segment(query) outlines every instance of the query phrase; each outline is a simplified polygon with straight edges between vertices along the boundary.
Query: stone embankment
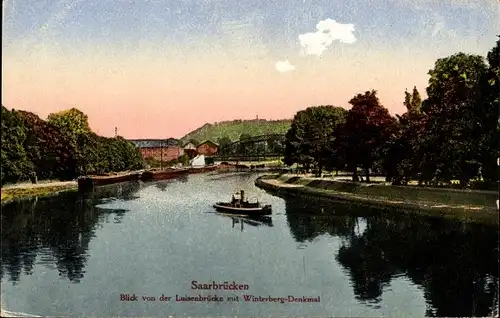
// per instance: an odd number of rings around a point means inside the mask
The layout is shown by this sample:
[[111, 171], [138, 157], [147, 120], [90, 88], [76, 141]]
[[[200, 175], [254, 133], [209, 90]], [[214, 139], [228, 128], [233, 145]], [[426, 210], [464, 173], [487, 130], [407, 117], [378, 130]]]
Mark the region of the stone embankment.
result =
[[498, 195], [495, 191], [460, 190], [411, 186], [394, 186], [383, 183], [363, 183], [346, 181], [339, 178], [317, 178], [286, 174], [284, 175], [268, 175], [260, 177], [255, 182], [256, 186], [279, 195], [290, 196], [304, 196], [347, 203], [351, 205], [377, 207], [383, 210], [404, 213], [413, 213], [426, 215], [456, 218], [472, 222], [489, 223], [498, 223], [498, 210], [496, 206]]

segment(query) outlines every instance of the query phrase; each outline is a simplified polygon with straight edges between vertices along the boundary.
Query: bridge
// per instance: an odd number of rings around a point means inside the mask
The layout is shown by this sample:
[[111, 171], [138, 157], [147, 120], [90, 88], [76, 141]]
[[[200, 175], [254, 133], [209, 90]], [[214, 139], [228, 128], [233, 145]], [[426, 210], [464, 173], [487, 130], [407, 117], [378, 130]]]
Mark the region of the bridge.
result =
[[221, 146], [217, 155], [211, 158], [215, 161], [257, 161], [269, 159], [276, 159], [280, 158], [284, 155], [285, 143], [285, 134], [268, 134], [264, 135], [254, 136], [236, 141], [225, 146]]

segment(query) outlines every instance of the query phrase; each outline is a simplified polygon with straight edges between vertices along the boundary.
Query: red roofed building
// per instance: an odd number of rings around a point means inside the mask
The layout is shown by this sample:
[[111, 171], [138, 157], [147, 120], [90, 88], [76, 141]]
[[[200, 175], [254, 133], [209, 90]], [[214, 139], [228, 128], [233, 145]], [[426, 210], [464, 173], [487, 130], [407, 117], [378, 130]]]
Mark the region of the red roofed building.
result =
[[208, 141], [204, 141], [199, 144], [198, 145], [196, 149], [198, 154], [202, 154], [207, 156], [211, 156], [215, 155], [218, 151], [219, 145], [211, 141], [207, 140]]
[[143, 158], [153, 158], [156, 160], [167, 162], [178, 158], [184, 154], [182, 147], [178, 146], [178, 140], [171, 138], [169, 139], [152, 139], [132, 140], [128, 140], [133, 143], [139, 148]]

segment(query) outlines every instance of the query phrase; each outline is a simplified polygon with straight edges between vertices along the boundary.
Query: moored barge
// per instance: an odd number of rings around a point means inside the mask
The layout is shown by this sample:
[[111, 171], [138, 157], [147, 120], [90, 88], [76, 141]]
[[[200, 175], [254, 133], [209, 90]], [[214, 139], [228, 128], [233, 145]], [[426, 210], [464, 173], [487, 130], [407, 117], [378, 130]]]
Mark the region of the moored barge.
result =
[[79, 177], [77, 181], [78, 183], [78, 189], [81, 191], [85, 191], [93, 188], [93, 187], [106, 185], [124, 182], [135, 181], [139, 180], [141, 176], [141, 171], [133, 172], [119, 174], [107, 175], [94, 175]]
[[171, 179], [174, 178], [188, 174], [190, 169], [174, 169], [168, 168], [170, 169], [160, 170], [156, 170], [146, 171], [142, 173], [141, 179], [142, 181], [161, 180]]
[[203, 173], [207, 172], [216, 171], [219, 167], [220, 166], [214, 165], [212, 166], [194, 167], [189, 168], [189, 172], [190, 174]]

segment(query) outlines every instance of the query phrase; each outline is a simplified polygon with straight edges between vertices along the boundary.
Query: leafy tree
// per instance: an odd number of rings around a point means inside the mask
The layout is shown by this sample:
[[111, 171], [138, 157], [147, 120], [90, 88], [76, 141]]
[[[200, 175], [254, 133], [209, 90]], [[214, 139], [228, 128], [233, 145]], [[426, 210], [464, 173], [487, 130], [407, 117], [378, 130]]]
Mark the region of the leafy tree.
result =
[[68, 141], [58, 128], [47, 122], [41, 119], [36, 115], [32, 113], [24, 111], [16, 111], [17, 116], [21, 119], [26, 129], [26, 138], [23, 144], [29, 159], [34, 165], [35, 172], [38, 178], [42, 179], [57, 178], [65, 179], [72, 175], [71, 167], [73, 163], [72, 155], [76, 151], [71, 146]]
[[86, 149], [88, 148], [85, 142], [90, 140], [85, 136], [92, 132], [88, 123], [88, 116], [76, 108], [70, 108], [72, 109], [62, 111], [57, 113], [50, 114], [47, 119], [49, 123], [58, 128], [65, 137], [68, 138], [70, 146], [75, 149], [74, 155], [75, 167], [74, 175], [85, 175], [89, 167], [84, 163], [88, 161], [86, 158]]
[[223, 136], [223, 137], [217, 139], [217, 143], [219, 144], [219, 153], [224, 156], [225, 155], [229, 155], [231, 151], [231, 149], [229, 148], [232, 143], [231, 139], [227, 136]]
[[1, 122], [1, 179], [2, 185], [6, 183], [26, 180], [34, 169], [33, 163], [29, 159], [23, 145], [26, 139], [26, 128], [21, 120], [14, 111], [10, 111], [2, 105], [1, 114], [2, 119]]
[[482, 119], [483, 132], [478, 140], [479, 146], [479, 159], [482, 169], [482, 177], [491, 185], [500, 178], [496, 161], [500, 156], [499, 138], [500, 132], [500, 121], [498, 117], [500, 113], [500, 35], [496, 44], [487, 55], [487, 59], [489, 66], [486, 74], [486, 78], [483, 82], [483, 93], [485, 97], [484, 108], [484, 113]]
[[422, 100], [420, 94], [417, 89], [416, 86], [414, 86], [413, 91], [411, 95], [411, 99], [410, 104], [408, 109], [408, 113], [414, 115], [414, 114], [418, 114], [421, 112]]
[[135, 145], [119, 136], [112, 138], [100, 137], [88, 129], [87, 116], [79, 111], [74, 109], [56, 114], [51, 114], [48, 121], [44, 121], [34, 114], [26, 111], [10, 111], [2, 106], [2, 183], [19, 181], [36, 176], [41, 179], [57, 178], [62, 179], [73, 179], [80, 175], [96, 174], [138, 169], [144, 167], [144, 162], [139, 150]]
[[292, 126], [285, 135], [285, 146], [284, 157], [282, 160], [285, 165], [291, 166], [295, 163], [305, 163], [298, 152], [299, 141], [296, 135], [296, 130], [294, 126]]
[[70, 108], [72, 109], [62, 111], [57, 113], [50, 114], [48, 117], [48, 122], [59, 128], [64, 133], [71, 137], [73, 137], [73, 141], [76, 141], [78, 135], [86, 134], [92, 132], [88, 123], [88, 116], [79, 110], [75, 108]]
[[363, 94], [358, 94], [348, 102], [353, 106], [347, 113], [345, 125], [343, 126], [342, 133], [340, 140], [340, 146], [344, 151], [344, 155], [350, 169], [353, 173], [353, 180], [358, 181], [357, 167], [360, 167], [364, 169], [366, 176], [366, 181], [369, 182], [370, 170], [376, 161], [380, 160], [391, 139], [393, 139], [397, 131], [397, 122], [389, 113], [387, 109], [380, 104], [376, 90], [367, 91]]
[[244, 134], [241, 134], [239, 139], [240, 143], [238, 145], [237, 150], [237, 154], [241, 156], [244, 156], [252, 154], [254, 149], [253, 144], [245, 142], [248, 139], [252, 137], [250, 134], [242, 133]]
[[343, 124], [346, 112], [342, 107], [326, 106], [320, 106], [310, 107], [297, 113], [292, 121], [291, 127], [286, 136], [286, 140], [285, 163], [289, 165], [295, 163], [299, 163], [308, 166], [311, 164], [316, 164], [318, 175], [321, 175], [322, 169], [329, 163], [329, 159], [333, 154], [333, 143], [336, 137], [338, 127]]
[[267, 140], [267, 151], [271, 153], [278, 154], [279, 154], [283, 153], [284, 145], [282, 138], [281, 138], [274, 136], [270, 136]]
[[428, 117], [427, 129], [424, 138], [426, 155], [422, 159], [422, 171], [426, 178], [432, 177], [434, 182], [441, 181], [450, 182], [454, 177], [458, 177], [462, 186], [467, 186], [470, 180], [477, 176], [481, 165], [477, 154], [481, 152], [481, 143], [477, 142], [478, 138], [488, 132], [484, 124], [493, 115], [484, 104], [484, 88], [487, 71], [487, 67], [482, 56], [459, 53], [436, 61], [434, 69], [429, 71], [430, 78], [427, 90], [428, 99], [422, 104], [422, 109]]
[[420, 136], [424, 133], [426, 118], [421, 112], [421, 108], [422, 102], [418, 91], [415, 86], [411, 94], [405, 91], [405, 99], [404, 104], [408, 111], [401, 115], [396, 115], [398, 120], [397, 125], [397, 129], [392, 137], [389, 141], [388, 145], [383, 153], [382, 165], [386, 175], [386, 180], [398, 185], [403, 183], [407, 184], [413, 176], [417, 174], [417, 170], [419, 155]]

